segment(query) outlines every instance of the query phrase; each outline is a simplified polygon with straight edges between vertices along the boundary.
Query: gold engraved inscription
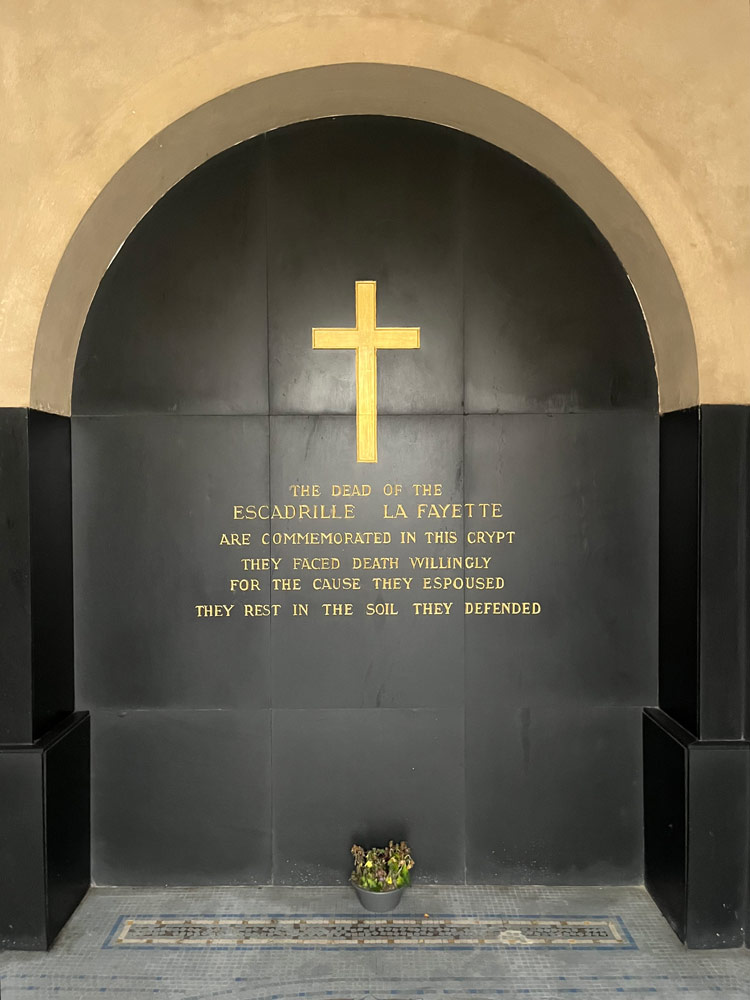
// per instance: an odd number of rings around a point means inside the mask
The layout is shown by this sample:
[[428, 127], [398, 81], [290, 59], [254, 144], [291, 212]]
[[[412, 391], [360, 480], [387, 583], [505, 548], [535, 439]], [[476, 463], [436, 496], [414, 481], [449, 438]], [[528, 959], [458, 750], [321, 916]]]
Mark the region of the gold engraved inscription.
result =
[[357, 463], [377, 463], [377, 350], [382, 349], [420, 349], [420, 328], [377, 328], [376, 301], [377, 289], [375, 281], [357, 281], [355, 285], [356, 324], [354, 328], [312, 328], [312, 345], [314, 349], [354, 350], [356, 354], [355, 366]]
[[[259, 603], [194, 605], [195, 618], [206, 620], [241, 615], [245, 618], [282, 617], [302, 618], [393, 617], [404, 614], [430, 618], [459, 614], [473, 617], [538, 615], [544, 612], [541, 602], [515, 599], [526, 595], [514, 593], [513, 580], [501, 576], [505, 548], [517, 542], [515, 529], [495, 527], [505, 515], [502, 502], [495, 499], [460, 502], [444, 501], [445, 484], [439, 482], [399, 483], [295, 483], [286, 486], [294, 503], [242, 503], [229, 506], [233, 522], [255, 521], [259, 532], [227, 532], [219, 534], [219, 546], [244, 547], [246, 555], [231, 553], [235, 575], [227, 578], [227, 588], [233, 600], [253, 600]], [[412, 519], [420, 530], [376, 531], [372, 522], [397, 523], [402, 519]], [[366, 324], [359, 312], [358, 322], [373, 344], [384, 330], [378, 330], [373, 314]], [[345, 547], [378, 546], [383, 554], [348, 554]], [[411, 554], [403, 548], [427, 543], [428, 550]], [[459, 555], [451, 554], [451, 547], [463, 543], [467, 549]], [[318, 546], [319, 555], [303, 551], [307, 546]], [[279, 547], [280, 555], [270, 555], [268, 546]], [[312, 603], [300, 599], [305, 591], [314, 598]], [[388, 502], [378, 502], [377, 492]], [[359, 603], [349, 603], [356, 593]], [[326, 331], [351, 334], [356, 331]]]

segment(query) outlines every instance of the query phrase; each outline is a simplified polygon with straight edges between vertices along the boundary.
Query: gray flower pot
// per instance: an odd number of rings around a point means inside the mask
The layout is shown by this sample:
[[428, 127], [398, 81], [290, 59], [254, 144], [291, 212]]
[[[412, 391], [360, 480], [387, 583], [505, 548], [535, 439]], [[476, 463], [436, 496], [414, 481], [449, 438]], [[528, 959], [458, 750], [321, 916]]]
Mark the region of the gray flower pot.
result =
[[356, 893], [362, 906], [366, 909], [372, 912], [381, 913], [391, 911], [397, 907], [401, 899], [403, 892], [406, 887], [402, 886], [391, 890], [378, 892], [363, 888], [353, 883], [351, 884]]

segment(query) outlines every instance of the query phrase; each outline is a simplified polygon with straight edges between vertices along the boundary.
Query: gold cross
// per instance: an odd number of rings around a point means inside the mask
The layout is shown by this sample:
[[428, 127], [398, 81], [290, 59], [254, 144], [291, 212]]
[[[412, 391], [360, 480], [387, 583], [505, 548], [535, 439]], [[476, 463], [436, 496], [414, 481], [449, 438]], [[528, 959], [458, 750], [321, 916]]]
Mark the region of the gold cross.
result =
[[312, 328], [312, 345], [314, 349], [351, 349], [356, 351], [356, 406], [357, 462], [377, 463], [377, 349], [418, 349], [420, 345], [420, 328], [377, 328], [376, 317], [376, 281], [357, 281], [355, 285], [356, 315], [356, 325], [354, 329], [340, 328]]

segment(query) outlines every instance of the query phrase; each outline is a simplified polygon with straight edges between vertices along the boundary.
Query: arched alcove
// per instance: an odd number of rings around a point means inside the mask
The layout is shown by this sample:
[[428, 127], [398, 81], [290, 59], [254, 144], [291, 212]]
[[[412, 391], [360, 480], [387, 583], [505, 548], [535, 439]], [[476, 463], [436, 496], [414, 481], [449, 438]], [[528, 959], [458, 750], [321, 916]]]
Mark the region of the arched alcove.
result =
[[[620, 260], [591, 220], [557, 185], [519, 159], [471, 135], [425, 121], [361, 116], [303, 121], [232, 146], [189, 174], [149, 211], [113, 259], [91, 304], [79, 349], [72, 400], [77, 704], [93, 713], [93, 879], [107, 883], [327, 883], [344, 877], [350, 840], [409, 836], [424, 879], [445, 882], [627, 883], [642, 881], [641, 712], [656, 696], [657, 396], [653, 358], [641, 309]], [[354, 351], [314, 348], [312, 328], [352, 329], [357, 281], [377, 282], [377, 326], [420, 328], [419, 347], [378, 351], [377, 462], [356, 461]]]
[[351, 63], [302, 69], [261, 79], [223, 94], [182, 117], [154, 137], [116, 173], [85, 214], [64, 253], [48, 293], [37, 336], [31, 386], [31, 405], [44, 410], [69, 413], [74, 360], [84, 319], [102, 275], [128, 234], [154, 203], [183, 176], [211, 156], [249, 137], [293, 122], [328, 115], [355, 114], [399, 115], [444, 124], [484, 139], [521, 158], [554, 180], [589, 216], [616, 251], [636, 289], [648, 326], [657, 363], [661, 410], [673, 410], [696, 403], [698, 391], [696, 348], [689, 314], [675, 271], [650, 221], [624, 186], [593, 154], [560, 127], [530, 107], [492, 89], [447, 73], [424, 68], [373, 63]]

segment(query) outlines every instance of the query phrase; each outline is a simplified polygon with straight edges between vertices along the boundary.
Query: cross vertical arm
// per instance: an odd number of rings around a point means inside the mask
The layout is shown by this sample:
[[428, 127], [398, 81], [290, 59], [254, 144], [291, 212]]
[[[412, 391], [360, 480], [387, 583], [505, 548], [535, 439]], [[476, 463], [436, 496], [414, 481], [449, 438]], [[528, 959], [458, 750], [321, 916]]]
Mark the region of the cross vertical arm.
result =
[[378, 328], [376, 313], [377, 286], [375, 281], [359, 281], [355, 283], [356, 328], [312, 328], [312, 345], [314, 349], [354, 349], [355, 353], [357, 463], [377, 463], [377, 349], [418, 349], [420, 345], [420, 328]]

